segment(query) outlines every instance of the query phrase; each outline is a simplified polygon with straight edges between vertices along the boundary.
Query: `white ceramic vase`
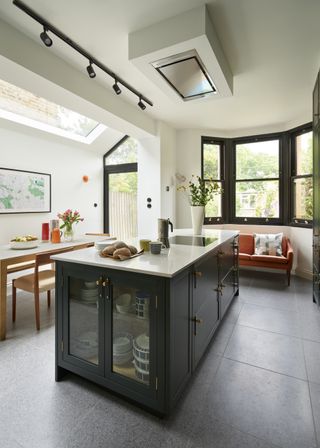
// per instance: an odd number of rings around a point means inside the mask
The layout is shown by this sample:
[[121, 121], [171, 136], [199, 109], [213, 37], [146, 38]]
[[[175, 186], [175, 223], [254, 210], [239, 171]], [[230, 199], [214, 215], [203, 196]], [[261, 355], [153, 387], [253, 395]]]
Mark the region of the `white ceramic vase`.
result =
[[204, 206], [191, 206], [191, 216], [192, 220], [193, 234], [196, 235], [201, 235], [202, 233], [202, 228], [204, 220], [204, 212], [205, 214]]

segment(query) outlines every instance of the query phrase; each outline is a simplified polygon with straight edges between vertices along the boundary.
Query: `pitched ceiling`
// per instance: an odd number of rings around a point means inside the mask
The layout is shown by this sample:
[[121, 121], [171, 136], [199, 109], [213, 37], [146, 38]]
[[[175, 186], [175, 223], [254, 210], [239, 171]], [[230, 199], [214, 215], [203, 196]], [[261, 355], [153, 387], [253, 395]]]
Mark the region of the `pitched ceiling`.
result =
[[[175, 128], [205, 128], [226, 131], [303, 122], [311, 120], [311, 94], [317, 71], [320, 65], [320, 29], [319, 25], [320, 5], [319, 0], [218, 0], [206, 2], [201, 0], [93, 0], [89, 2], [84, 0], [55, 1], [43, 0], [24, 0], [27, 4], [123, 78], [154, 101], [154, 107], [143, 112], [172, 124]], [[234, 97], [215, 100], [200, 100], [187, 103], [170, 98], [140, 72], [128, 59], [128, 33], [142, 28], [207, 3], [211, 18], [234, 77]], [[3, 0], [0, 4], [0, 16], [4, 20], [41, 44], [39, 38], [41, 27], [12, 4], [11, 0]], [[54, 38], [54, 44], [49, 50], [84, 72], [88, 61]], [[97, 70], [97, 77], [87, 82], [99, 82], [110, 90], [113, 81]], [[123, 92], [129, 102], [135, 102], [136, 98], [129, 93]]]

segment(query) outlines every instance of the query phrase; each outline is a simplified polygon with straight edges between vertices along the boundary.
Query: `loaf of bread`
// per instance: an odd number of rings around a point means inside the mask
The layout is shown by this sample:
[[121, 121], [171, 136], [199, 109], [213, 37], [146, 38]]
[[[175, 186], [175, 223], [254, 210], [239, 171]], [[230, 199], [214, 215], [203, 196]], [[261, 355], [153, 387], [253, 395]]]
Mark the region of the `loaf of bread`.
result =
[[131, 257], [132, 254], [131, 253], [130, 249], [127, 247], [121, 247], [123, 248], [116, 249], [113, 254], [113, 257], [116, 258], [122, 259]]
[[113, 243], [113, 247], [114, 245], [115, 249], [126, 248], [128, 247], [127, 244], [122, 241], [116, 241], [117, 242]]
[[101, 252], [102, 255], [105, 256], [112, 256], [114, 252], [116, 249], [114, 245], [108, 245], [110, 246], [106, 246]]
[[132, 255], [135, 255], [137, 252], [137, 248], [131, 245], [128, 245], [128, 247]]

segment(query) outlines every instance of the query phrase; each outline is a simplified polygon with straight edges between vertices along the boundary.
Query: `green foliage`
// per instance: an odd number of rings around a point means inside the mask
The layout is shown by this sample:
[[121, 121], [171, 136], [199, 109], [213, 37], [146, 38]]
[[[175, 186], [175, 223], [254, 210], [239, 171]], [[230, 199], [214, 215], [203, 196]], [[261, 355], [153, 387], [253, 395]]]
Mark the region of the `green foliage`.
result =
[[137, 163], [137, 158], [138, 146], [137, 141], [132, 138], [128, 138], [113, 152], [108, 156], [106, 160], [106, 164], [110, 165], [114, 165], [128, 163]]
[[206, 206], [213, 197], [213, 196], [221, 191], [221, 188], [217, 182], [210, 180], [207, 182], [200, 178], [200, 176], [192, 176], [192, 177], [188, 184], [188, 186], [182, 185], [177, 188], [178, 191], [189, 192], [189, 198], [191, 206]]
[[137, 173], [135, 172], [129, 172], [127, 173], [115, 173], [109, 174], [109, 190], [113, 192], [118, 192], [137, 193]]
[[220, 146], [212, 144], [204, 144], [203, 149], [204, 172], [203, 175], [204, 179], [220, 179]]

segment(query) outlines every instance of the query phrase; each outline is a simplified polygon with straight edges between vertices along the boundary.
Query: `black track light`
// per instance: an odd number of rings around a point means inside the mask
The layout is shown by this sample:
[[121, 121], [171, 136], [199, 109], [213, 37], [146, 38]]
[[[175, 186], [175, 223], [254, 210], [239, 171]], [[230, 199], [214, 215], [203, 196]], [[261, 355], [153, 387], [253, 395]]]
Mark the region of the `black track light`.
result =
[[92, 64], [91, 60], [89, 64], [87, 67], [87, 71], [90, 78], [95, 78], [96, 76], [96, 74], [92, 65]]
[[47, 33], [47, 30], [44, 26], [43, 31], [40, 35], [40, 37], [42, 41], [47, 47], [51, 47], [53, 43], [52, 39], [51, 39]]
[[113, 86], [113, 89], [117, 95], [121, 94], [121, 92], [122, 92], [120, 87], [119, 86], [117, 82], [117, 80], [115, 80], [115, 82]]
[[140, 96], [139, 99], [138, 106], [143, 110], [147, 109], [146, 108], [146, 106], [142, 101], [142, 100]]
[[[40, 35], [42, 42], [48, 47], [52, 46], [53, 42], [50, 36], [53, 35], [58, 38], [81, 55], [84, 59], [88, 61], [89, 65], [86, 69], [90, 78], [94, 78], [96, 75], [95, 71], [93, 67], [97, 67], [113, 79], [114, 81], [113, 89], [118, 96], [124, 88], [131, 92], [139, 99], [138, 106], [143, 110], [145, 110], [147, 105], [153, 106], [152, 100], [150, 100], [139, 91], [115, 73], [109, 68], [80, 46], [64, 33], [46, 20], [45, 18], [41, 16], [34, 10], [30, 8], [21, 0], [12, 0], [12, 3], [18, 8], [42, 26], [44, 31]], [[47, 35], [49, 31], [50, 35]]]

